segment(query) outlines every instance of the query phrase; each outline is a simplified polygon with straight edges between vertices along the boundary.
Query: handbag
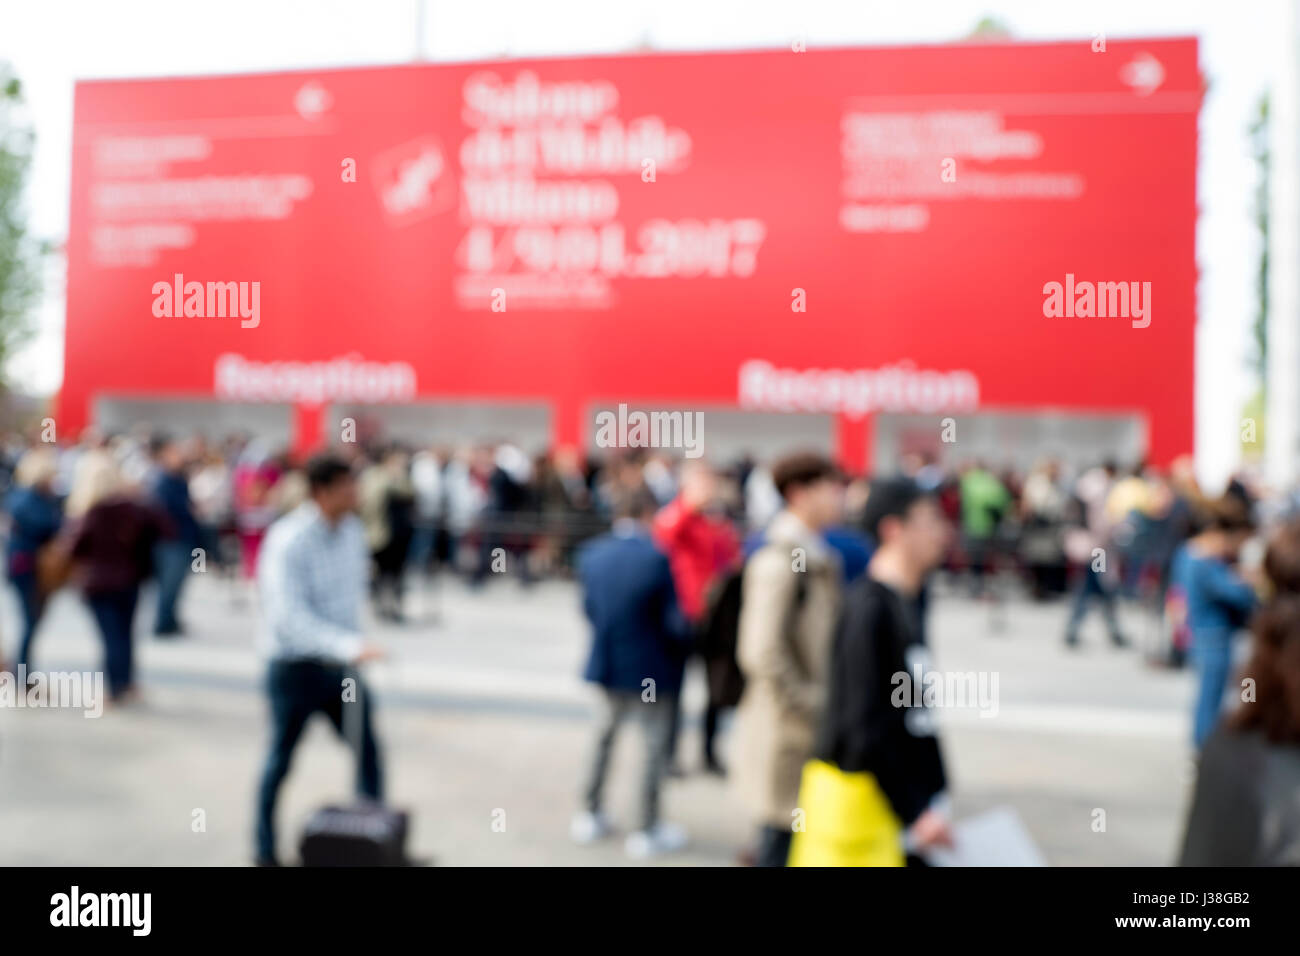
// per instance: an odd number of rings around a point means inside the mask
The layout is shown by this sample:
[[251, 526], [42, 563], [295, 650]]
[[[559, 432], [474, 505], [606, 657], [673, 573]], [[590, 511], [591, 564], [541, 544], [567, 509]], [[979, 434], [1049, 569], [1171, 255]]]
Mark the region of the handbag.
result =
[[866, 771], [847, 773], [832, 764], [818, 760], [809, 760], [803, 768], [798, 805], [804, 812], [803, 829], [794, 833], [787, 865], [793, 867], [904, 866], [906, 862], [903, 846], [903, 827], [873, 775]]
[[57, 535], [36, 551], [35, 565], [37, 588], [41, 596], [48, 596], [67, 584], [73, 573], [72, 540], [64, 535]]

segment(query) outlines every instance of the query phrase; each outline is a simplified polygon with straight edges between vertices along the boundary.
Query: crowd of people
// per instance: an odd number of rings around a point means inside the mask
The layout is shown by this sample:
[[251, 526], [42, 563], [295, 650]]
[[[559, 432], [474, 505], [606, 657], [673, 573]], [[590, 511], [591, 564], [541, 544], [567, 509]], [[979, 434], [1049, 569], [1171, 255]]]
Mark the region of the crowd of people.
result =
[[[628, 855], [642, 857], [682, 847], [683, 829], [659, 818], [659, 789], [673, 767], [680, 688], [691, 655], [701, 656], [709, 692], [703, 737], [705, 769], [721, 772], [713, 745], [719, 709], [736, 706], [731, 776], [737, 804], [757, 827], [748, 860], [762, 866], [897, 865], [923, 862], [925, 852], [953, 844], [945, 775], [932, 707], [951, 703], [899, 689], [926, 683], [930, 668], [925, 621], [933, 576], [942, 565], [966, 567], [974, 594], [984, 595], [990, 569], [1021, 554], [1035, 584], [1045, 569], [1076, 563], [1079, 581], [1063, 637], [1066, 648], [1077, 647], [1080, 621], [1092, 599], [1101, 601], [1114, 644], [1125, 645], [1113, 607], [1119, 595], [1144, 595], [1171, 620], [1167, 664], [1192, 656], [1197, 673], [1192, 743], [1205, 754], [1183, 857], [1199, 863], [1300, 863], [1300, 814], [1293, 799], [1300, 773], [1300, 524], [1285, 501], [1262, 502], [1245, 482], [1234, 480], [1220, 497], [1204, 496], [1180, 461], [1169, 474], [1141, 466], [1123, 474], [1111, 463], [1085, 470], [1069, 484], [1049, 461], [1017, 484], [975, 463], [948, 477], [925, 461], [902, 476], [872, 481], [850, 517], [851, 483], [820, 455], [802, 453], [773, 462], [769, 474], [781, 507], [748, 542], [739, 544], [708, 464], [685, 463], [677, 497], [660, 507], [643, 483], [622, 489], [612, 530], [582, 551], [578, 571], [593, 636], [585, 677], [602, 688], [591, 768], [570, 831], [577, 842], [591, 843], [613, 832], [601, 802], [612, 742], [620, 725], [636, 720], [646, 730], [639, 827], [625, 839]], [[1239, 704], [1225, 709], [1235, 634], [1252, 623], [1256, 634]], [[1215, 814], [1224, 806], [1241, 815], [1224, 837]], [[1244, 553], [1251, 540], [1266, 546], [1262, 562]]]
[[[23, 620], [11, 657], [21, 673], [34, 673], [39, 624], [50, 594], [64, 585], [79, 588], [100, 632], [110, 701], [122, 705], [136, 694], [132, 632], [143, 583], [155, 580], [152, 630], [158, 639], [182, 638], [184, 585], [191, 572], [211, 568], [258, 599], [265, 627], [273, 734], [257, 800], [257, 860], [275, 864], [274, 806], [303, 726], [318, 711], [342, 729], [339, 681], [360, 680], [354, 666], [382, 653], [362, 632], [366, 589], [377, 617], [404, 621], [404, 588], [411, 575], [445, 570], [481, 587], [494, 575], [576, 577], [592, 635], [585, 677], [601, 689], [592, 754], [570, 835], [585, 844], [613, 832], [602, 801], [614, 740], [625, 723], [638, 723], [646, 740], [639, 825], [625, 840], [628, 854], [644, 858], [680, 848], [687, 836], [658, 812], [663, 781], [685, 772], [679, 758], [681, 692], [688, 667], [700, 666], [707, 689], [701, 766], [728, 779], [755, 829], [747, 859], [760, 865], [902, 864], [951, 841], [943, 763], [928, 702], [897, 701], [896, 675], [927, 672], [926, 611], [941, 583], [994, 602], [1017, 580], [1037, 600], [1073, 593], [1059, 639], [1074, 649], [1090, 606], [1100, 605], [1112, 643], [1127, 645], [1116, 608], [1121, 600], [1144, 604], [1163, 621], [1162, 666], [1194, 664], [1198, 678], [1192, 737], [1219, 784], [1201, 783], [1188, 837], [1187, 858], [1212, 858], [1223, 849], [1199, 833], [1209, 804], [1252, 799], [1232, 773], [1241, 766], [1295, 769], [1300, 739], [1300, 544], [1293, 505], [1238, 477], [1218, 496], [1204, 494], [1184, 460], [1166, 469], [1105, 463], [1073, 472], [1050, 459], [1021, 474], [972, 461], [947, 469], [932, 455], [906, 455], [899, 475], [873, 480], [843, 474], [827, 457], [813, 453], [723, 465], [631, 449], [594, 461], [570, 449], [533, 457], [508, 442], [417, 449], [400, 443], [349, 444], [304, 463], [246, 436], [213, 442], [143, 429], [111, 436], [89, 431], [74, 445], [11, 441], [5, 447], [7, 570]], [[1255, 649], [1247, 675], [1256, 696], [1223, 719], [1225, 690], [1232, 681], [1234, 634], [1254, 626]], [[365, 705], [357, 790], [374, 800], [382, 796], [382, 761]], [[1249, 844], [1254, 860], [1300, 852], [1300, 840]], [[716, 746], [722, 714], [735, 709], [731, 759], [725, 767]]]

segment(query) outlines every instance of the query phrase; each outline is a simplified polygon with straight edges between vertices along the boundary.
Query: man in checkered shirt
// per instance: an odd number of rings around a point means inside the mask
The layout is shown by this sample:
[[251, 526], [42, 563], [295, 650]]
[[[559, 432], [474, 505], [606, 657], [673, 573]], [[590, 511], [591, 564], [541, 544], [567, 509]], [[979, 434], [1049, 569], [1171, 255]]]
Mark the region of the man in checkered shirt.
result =
[[[359, 630], [369, 571], [369, 555], [361, 522], [356, 515], [356, 482], [348, 464], [334, 455], [321, 455], [307, 464], [310, 499], [271, 525], [259, 557], [258, 580], [265, 620], [263, 646], [270, 660], [267, 683], [272, 721], [271, 742], [261, 781], [257, 810], [256, 861], [261, 865], [276, 865], [274, 818], [276, 798], [305, 725], [314, 713], [324, 713], [343, 736], [345, 704], [360, 711], [361, 725], [357, 786], [360, 795], [379, 801], [382, 795], [382, 773], [371, 718], [370, 696], [353, 667], [383, 655], [378, 647], [365, 641]], [[349, 733], [355, 736], [356, 711], [348, 711]]]

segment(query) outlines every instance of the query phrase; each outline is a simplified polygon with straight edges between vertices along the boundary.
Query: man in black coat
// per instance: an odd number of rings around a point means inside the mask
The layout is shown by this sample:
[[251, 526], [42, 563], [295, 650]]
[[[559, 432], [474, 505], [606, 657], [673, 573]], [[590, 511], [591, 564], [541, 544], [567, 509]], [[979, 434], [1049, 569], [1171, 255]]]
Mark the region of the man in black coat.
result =
[[941, 562], [949, 539], [949, 527], [935, 499], [909, 479], [878, 480], [869, 495], [864, 520], [867, 532], [879, 543], [865, 576], [848, 591], [833, 646], [829, 697], [814, 756], [844, 773], [871, 773], [904, 829], [908, 851], [951, 844], [945, 794], [946, 781], [931, 710], [924, 706], [920, 694], [900, 693], [900, 686], [923, 680], [929, 657], [922, 636], [918, 599], [927, 575]]

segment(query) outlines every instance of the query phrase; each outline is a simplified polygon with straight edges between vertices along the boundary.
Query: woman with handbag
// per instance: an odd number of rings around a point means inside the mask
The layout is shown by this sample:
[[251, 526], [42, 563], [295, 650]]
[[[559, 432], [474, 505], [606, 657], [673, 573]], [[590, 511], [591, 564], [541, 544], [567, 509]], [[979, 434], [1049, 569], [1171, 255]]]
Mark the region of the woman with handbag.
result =
[[69, 502], [69, 518], [77, 522], [71, 536], [71, 557], [75, 574], [102, 636], [105, 654], [105, 671], [110, 699], [116, 703], [133, 695], [132, 630], [141, 582], [151, 575], [153, 545], [173, 532], [167, 515], [139, 500], [127, 485], [112, 458], [103, 457], [80, 469]]
[[43, 447], [24, 452], [14, 472], [14, 487], [5, 499], [4, 507], [11, 520], [7, 554], [7, 574], [17, 593], [22, 617], [22, 630], [16, 664], [21, 674], [29, 671], [34, 636], [48, 596], [54, 588], [43, 578], [42, 569], [48, 565], [47, 555], [58, 548], [55, 539], [62, 523], [62, 515], [59, 503], [52, 490], [52, 483], [57, 471], [57, 463], [53, 452]]

